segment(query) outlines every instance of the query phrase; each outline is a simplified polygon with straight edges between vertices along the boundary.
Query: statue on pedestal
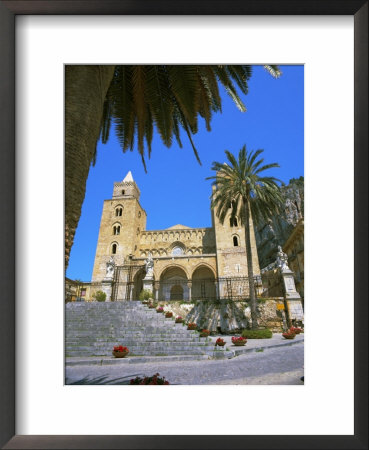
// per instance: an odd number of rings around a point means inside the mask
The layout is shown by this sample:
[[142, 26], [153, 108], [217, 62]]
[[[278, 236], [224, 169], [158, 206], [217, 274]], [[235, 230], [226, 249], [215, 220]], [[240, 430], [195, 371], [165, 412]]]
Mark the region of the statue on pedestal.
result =
[[106, 272], [105, 279], [109, 279], [113, 278], [115, 266], [115, 263], [113, 257], [111, 256], [109, 260], [106, 264]]
[[146, 275], [144, 279], [153, 278], [153, 269], [154, 263], [151, 252], [149, 252], [148, 256], [145, 262]]
[[286, 253], [284, 253], [281, 246], [278, 246], [278, 250], [276, 263], [276, 267], [280, 269], [282, 273], [283, 272], [286, 271], [290, 271], [289, 267], [288, 266], [288, 258]]

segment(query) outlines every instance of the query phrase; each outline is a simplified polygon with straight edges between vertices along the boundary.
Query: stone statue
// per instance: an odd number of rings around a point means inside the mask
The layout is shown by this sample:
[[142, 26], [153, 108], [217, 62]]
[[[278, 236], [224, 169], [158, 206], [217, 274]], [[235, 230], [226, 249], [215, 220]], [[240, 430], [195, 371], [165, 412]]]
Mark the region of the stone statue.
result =
[[290, 270], [288, 266], [288, 259], [287, 254], [283, 252], [282, 248], [279, 244], [278, 249], [276, 264], [276, 267], [280, 269], [283, 272], [289, 270]]
[[111, 256], [109, 260], [106, 264], [106, 274], [105, 278], [113, 278], [115, 266], [115, 263], [113, 257]]
[[153, 269], [154, 263], [151, 252], [149, 252], [148, 256], [145, 262], [146, 275], [145, 278], [152, 278], [153, 276]]

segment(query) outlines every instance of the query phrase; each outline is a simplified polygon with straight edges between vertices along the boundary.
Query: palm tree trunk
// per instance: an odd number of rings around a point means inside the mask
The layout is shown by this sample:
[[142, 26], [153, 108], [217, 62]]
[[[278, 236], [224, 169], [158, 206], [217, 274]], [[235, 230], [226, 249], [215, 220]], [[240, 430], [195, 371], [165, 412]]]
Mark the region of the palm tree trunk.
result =
[[86, 183], [90, 167], [95, 151], [99, 136], [102, 117], [104, 100], [113, 76], [115, 66], [79, 65], [66, 65], [65, 70], [65, 271], [68, 266], [70, 253], [81, 212], [82, 205], [85, 195]]
[[247, 198], [243, 198], [244, 209], [245, 217], [245, 238], [246, 248], [247, 264], [249, 285], [250, 305], [251, 309], [252, 329], [258, 329], [257, 311], [256, 298], [255, 294], [254, 281], [253, 266], [251, 245], [250, 228], [250, 210], [249, 203]]

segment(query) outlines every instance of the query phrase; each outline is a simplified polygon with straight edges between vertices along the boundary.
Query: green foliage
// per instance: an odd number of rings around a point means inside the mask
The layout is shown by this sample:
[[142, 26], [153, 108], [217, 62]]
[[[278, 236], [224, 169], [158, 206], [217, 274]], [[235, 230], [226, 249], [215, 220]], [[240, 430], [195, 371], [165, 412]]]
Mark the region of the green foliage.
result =
[[289, 184], [294, 184], [298, 186], [303, 188], [304, 186], [304, 177], [302, 176], [301, 175], [298, 179], [294, 178], [293, 178], [289, 180]]
[[267, 329], [260, 329], [258, 330], [243, 330], [242, 335], [242, 337], [244, 337], [248, 339], [266, 339], [271, 338], [273, 334], [271, 330]]
[[278, 184], [280, 180], [271, 176], [264, 176], [263, 171], [280, 167], [277, 163], [264, 164], [264, 159], [260, 156], [264, 150], [247, 151], [245, 144], [236, 156], [226, 150], [227, 163], [213, 162], [212, 169], [216, 174], [207, 178], [213, 180], [214, 189], [211, 202], [211, 206], [222, 224], [228, 218], [232, 221], [238, 218], [245, 231], [246, 254], [248, 261], [248, 271], [252, 328], [258, 329], [257, 308], [253, 278], [254, 277], [253, 262], [251, 247], [250, 221], [254, 220], [257, 224], [267, 220], [281, 211], [282, 203], [282, 195]]
[[266, 170], [279, 167], [278, 163], [264, 164], [264, 159], [258, 156], [264, 151], [260, 149], [256, 151], [248, 151], [245, 144], [240, 150], [237, 157], [227, 150], [225, 151], [228, 163], [213, 162], [212, 170], [217, 174], [207, 178], [213, 180], [213, 184], [216, 188], [212, 197], [211, 205], [212, 209], [216, 209], [220, 222], [224, 223], [226, 217], [231, 213], [231, 219], [240, 218], [241, 224], [245, 225], [246, 216], [245, 211], [245, 204], [250, 208], [253, 220], [257, 223], [263, 220], [267, 220], [274, 215], [279, 213], [282, 205], [282, 197], [278, 183], [280, 180], [274, 177], [264, 176], [260, 173]]
[[100, 290], [99, 290], [95, 292], [92, 297], [97, 301], [101, 302], [105, 302], [106, 300], [106, 293]]
[[152, 292], [148, 290], [145, 290], [145, 289], [141, 291], [139, 295], [139, 300], [147, 300], [152, 297]]
[[[221, 111], [221, 100], [219, 86], [223, 86], [240, 111], [245, 112], [246, 108], [241, 99], [239, 93], [248, 94], [248, 82], [252, 74], [252, 67], [247, 65], [116, 65], [113, 78], [105, 99], [101, 132], [102, 143], [106, 143], [109, 137], [109, 130], [114, 122], [117, 136], [124, 152], [133, 149], [136, 143], [145, 166], [145, 151], [144, 146], [146, 141], [148, 158], [151, 153], [151, 145], [155, 126], [163, 142], [167, 147], [171, 147], [174, 137], [181, 148], [180, 128], [186, 133], [196, 157], [200, 161], [192, 136], [198, 131], [198, 118], [203, 117], [207, 130], [210, 131], [210, 125], [213, 113]], [[275, 79], [282, 75], [277, 65], [266, 65], [265, 68]]]

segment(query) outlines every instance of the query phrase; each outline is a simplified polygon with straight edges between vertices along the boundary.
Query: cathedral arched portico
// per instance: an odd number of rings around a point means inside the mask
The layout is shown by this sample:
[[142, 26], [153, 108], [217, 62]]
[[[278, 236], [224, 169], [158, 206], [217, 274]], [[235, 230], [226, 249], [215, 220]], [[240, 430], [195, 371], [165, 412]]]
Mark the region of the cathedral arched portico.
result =
[[188, 280], [188, 276], [184, 268], [179, 265], [170, 265], [161, 273], [160, 280], [160, 285], [158, 294], [159, 300], [166, 301], [175, 301], [189, 300], [190, 296], [189, 293]]

